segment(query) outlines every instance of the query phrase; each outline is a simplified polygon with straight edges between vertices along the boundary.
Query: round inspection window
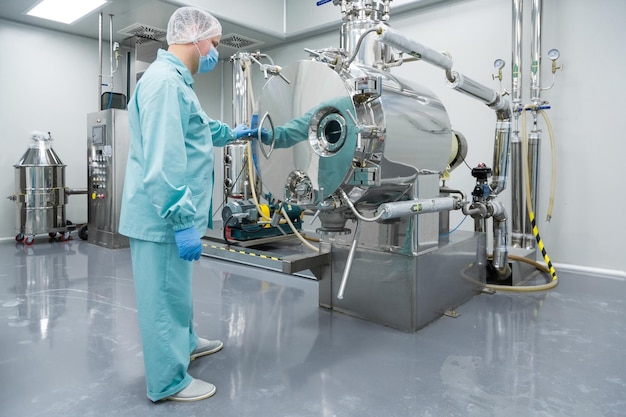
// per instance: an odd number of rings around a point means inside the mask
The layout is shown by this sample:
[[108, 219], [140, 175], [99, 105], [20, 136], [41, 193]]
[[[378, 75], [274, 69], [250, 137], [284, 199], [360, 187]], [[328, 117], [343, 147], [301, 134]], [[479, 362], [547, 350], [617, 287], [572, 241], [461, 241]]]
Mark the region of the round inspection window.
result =
[[348, 127], [345, 119], [339, 112], [330, 112], [323, 115], [320, 119], [316, 131], [314, 148], [318, 154], [323, 155], [333, 154], [339, 151], [346, 141]]

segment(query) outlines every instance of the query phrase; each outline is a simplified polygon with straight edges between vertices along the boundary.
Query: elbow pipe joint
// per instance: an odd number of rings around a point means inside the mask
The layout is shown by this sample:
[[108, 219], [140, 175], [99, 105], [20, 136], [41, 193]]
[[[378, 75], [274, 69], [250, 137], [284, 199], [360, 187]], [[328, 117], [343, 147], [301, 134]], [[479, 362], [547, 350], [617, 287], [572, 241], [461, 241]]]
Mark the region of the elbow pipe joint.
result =
[[487, 206], [482, 203], [475, 202], [470, 204], [467, 200], [462, 207], [462, 214], [470, 216], [473, 218], [487, 218], [489, 214], [488, 211]]
[[502, 202], [496, 199], [487, 202], [488, 210], [493, 218], [494, 221], [500, 223], [507, 221], [507, 215], [506, 210]]

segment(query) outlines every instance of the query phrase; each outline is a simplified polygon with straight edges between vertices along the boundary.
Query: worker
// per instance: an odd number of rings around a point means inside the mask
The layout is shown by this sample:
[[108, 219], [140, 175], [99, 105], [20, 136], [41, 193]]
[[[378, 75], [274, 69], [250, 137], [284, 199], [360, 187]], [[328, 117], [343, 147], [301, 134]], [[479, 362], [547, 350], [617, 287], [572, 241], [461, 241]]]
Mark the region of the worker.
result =
[[131, 138], [122, 201], [119, 232], [129, 238], [145, 370], [148, 398], [155, 402], [162, 400], [193, 401], [209, 398], [217, 391], [212, 383], [193, 378], [187, 373], [190, 360], [219, 351], [223, 346], [222, 341], [199, 338], [193, 328], [192, 277], [193, 261], [200, 258], [202, 250], [201, 237], [212, 224], [211, 203], [214, 181], [214, 146], [223, 146], [234, 140], [253, 136], [253, 131], [242, 124], [232, 130], [228, 125], [208, 117], [194, 92], [192, 75], [211, 71], [218, 62], [218, 46], [222, 34], [220, 22], [207, 11], [193, 7], [181, 7], [171, 15], [167, 29], [168, 50], [159, 49], [156, 58], [138, 82], [128, 107]]

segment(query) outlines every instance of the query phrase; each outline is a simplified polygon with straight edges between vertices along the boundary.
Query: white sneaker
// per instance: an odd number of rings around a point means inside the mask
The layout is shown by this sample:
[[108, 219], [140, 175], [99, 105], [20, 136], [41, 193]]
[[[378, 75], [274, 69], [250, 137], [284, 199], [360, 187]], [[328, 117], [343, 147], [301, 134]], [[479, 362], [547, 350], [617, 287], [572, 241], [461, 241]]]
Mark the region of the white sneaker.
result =
[[205, 399], [210, 397], [214, 395], [216, 391], [216, 388], [213, 384], [194, 378], [188, 386], [177, 393], [171, 396], [165, 398], [165, 400], [188, 402], [197, 401]]
[[222, 341], [218, 340], [209, 340], [201, 338], [198, 338], [198, 345], [196, 349], [190, 354], [190, 361], [191, 361], [199, 357], [211, 354], [217, 352], [222, 349], [224, 345]]

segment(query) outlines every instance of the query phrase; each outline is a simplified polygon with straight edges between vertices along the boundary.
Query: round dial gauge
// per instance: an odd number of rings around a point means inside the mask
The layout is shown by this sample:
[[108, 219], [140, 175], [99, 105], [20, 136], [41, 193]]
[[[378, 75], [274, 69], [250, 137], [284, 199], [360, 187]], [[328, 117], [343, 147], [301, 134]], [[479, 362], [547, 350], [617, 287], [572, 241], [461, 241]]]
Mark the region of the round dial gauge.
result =
[[554, 61], [560, 57], [560, 52], [557, 50], [559, 49], [550, 49], [547, 54], [548, 58]]
[[505, 61], [501, 59], [496, 59], [494, 62], [494, 67], [497, 69], [502, 69], [505, 65]]

